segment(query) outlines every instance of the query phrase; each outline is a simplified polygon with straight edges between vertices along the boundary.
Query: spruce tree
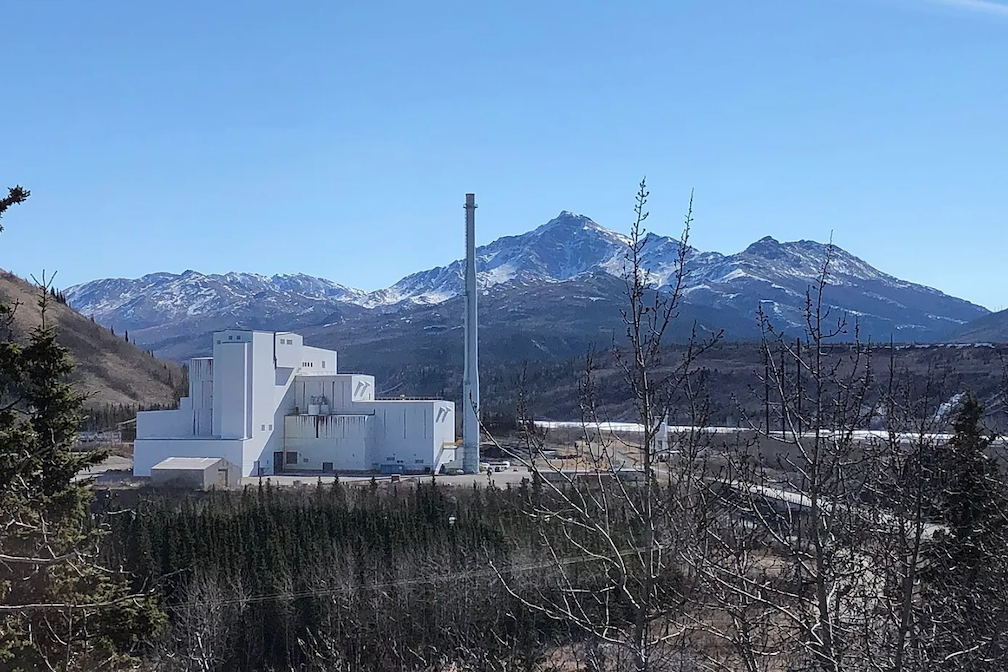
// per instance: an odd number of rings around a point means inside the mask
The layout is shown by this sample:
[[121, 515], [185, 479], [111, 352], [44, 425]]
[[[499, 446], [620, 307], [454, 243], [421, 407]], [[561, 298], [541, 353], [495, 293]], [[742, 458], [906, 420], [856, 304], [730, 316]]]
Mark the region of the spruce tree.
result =
[[[8, 189], [8, 195], [0, 200], [0, 220], [8, 209], [14, 205], [24, 202], [30, 195], [30, 191], [18, 185]], [[3, 227], [0, 223], [0, 232], [3, 232]]]
[[971, 392], [954, 418], [952, 438], [934, 461], [934, 486], [938, 493], [936, 504], [944, 527], [930, 550], [929, 568], [925, 575], [923, 596], [930, 619], [929, 631], [933, 633], [926, 643], [932, 661], [939, 661], [939, 670], [988, 670], [991, 661], [1008, 659], [1008, 602], [1004, 591], [1008, 570], [1004, 550], [1008, 545], [1008, 488], [996, 462], [987, 452], [992, 440], [982, 429], [984, 408]]
[[[0, 530], [0, 668], [19, 670], [50, 669], [113, 669], [126, 662], [140, 640], [155, 628], [162, 617], [142, 596], [130, 594], [125, 579], [100, 566], [97, 549], [104, 533], [90, 514], [90, 487], [73, 480], [77, 473], [104, 460], [102, 453], [72, 451], [83, 416], [83, 398], [67, 380], [74, 367], [67, 350], [58, 344], [55, 329], [46, 321], [51, 289], [42, 279], [39, 298], [42, 320], [24, 344], [14, 338], [12, 329], [0, 344]], [[9, 328], [14, 308], [5, 307], [6, 324]], [[0, 202], [0, 215], [7, 206], [10, 197]]]
[[982, 432], [983, 407], [974, 395], [969, 394], [953, 423], [954, 435], [944, 456], [943, 464], [944, 480], [941, 504], [951, 537], [951, 543], [948, 549], [955, 562], [955, 566], [972, 578], [985, 560], [997, 554], [1005, 527], [1005, 489], [996, 464], [986, 453], [992, 439]]

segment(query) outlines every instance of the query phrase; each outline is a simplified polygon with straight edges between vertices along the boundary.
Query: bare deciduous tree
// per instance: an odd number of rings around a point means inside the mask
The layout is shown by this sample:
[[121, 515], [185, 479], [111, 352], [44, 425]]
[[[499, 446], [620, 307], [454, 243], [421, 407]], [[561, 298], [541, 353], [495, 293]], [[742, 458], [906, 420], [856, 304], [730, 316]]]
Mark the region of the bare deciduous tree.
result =
[[[665, 282], [648, 273], [645, 254], [653, 240], [644, 229], [648, 191], [643, 180], [638, 191], [624, 269], [627, 304], [622, 311], [627, 343], [613, 350], [634, 404], [639, 431], [632, 439], [605, 430], [606, 411], [596, 403], [594, 357], [589, 354], [580, 384], [582, 427], [570, 459], [552, 460], [542, 436], [527, 430], [522, 452], [510, 451], [531, 471], [534, 481], [528, 512], [540, 524], [541, 553], [546, 559], [545, 580], [537, 584], [519, 586], [504, 566], [499, 571], [510, 593], [534, 611], [567, 623], [586, 638], [596, 666], [607, 660], [605, 669], [634, 669], [642, 672], [683, 665], [683, 643], [692, 627], [684, 615], [692, 594], [694, 578], [682, 556], [696, 553], [705, 510], [701, 433], [691, 430], [669, 435], [666, 420], [676, 410], [691, 428], [706, 425], [701, 371], [696, 368], [696, 356], [720, 336], [701, 343], [695, 337], [684, 350], [672, 352], [664, 342], [666, 332], [679, 317], [689, 252], [688, 241], [692, 217], [692, 196], [679, 244], [675, 267]], [[520, 409], [523, 427], [534, 426], [526, 409]]]
[[[916, 387], [897, 368], [894, 345], [889, 345], [889, 376], [878, 381], [872, 363], [873, 348], [861, 341], [855, 324], [852, 343], [834, 342], [848, 330], [844, 316], [831, 320], [825, 296], [833, 250], [830, 245], [817, 285], [808, 292], [805, 340], [793, 348], [764, 318], [767, 386], [780, 413], [781, 433], [773, 432], [767, 419], [759, 424], [761, 452], [754, 453], [752, 444], [739, 443], [720, 482], [722, 514], [711, 528], [706, 563], [698, 566], [715, 615], [704, 624], [727, 645], [727, 654], [710, 658], [710, 668], [757, 670], [783, 669], [904, 671], [942, 668], [928, 646], [927, 609], [921, 598], [921, 577], [931, 563], [928, 550], [941, 529], [933, 503], [937, 473], [933, 456], [942, 452], [940, 400], [931, 375]], [[781, 359], [773, 356], [772, 347], [779, 348]]]

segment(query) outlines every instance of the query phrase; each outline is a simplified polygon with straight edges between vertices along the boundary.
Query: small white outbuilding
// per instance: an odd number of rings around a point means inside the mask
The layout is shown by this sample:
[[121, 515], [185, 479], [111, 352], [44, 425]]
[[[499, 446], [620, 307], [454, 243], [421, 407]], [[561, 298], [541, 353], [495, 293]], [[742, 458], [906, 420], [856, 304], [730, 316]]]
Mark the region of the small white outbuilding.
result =
[[241, 477], [240, 468], [223, 458], [201, 457], [169, 457], [151, 467], [151, 483], [160, 486], [181, 487], [199, 489], [238, 487]]

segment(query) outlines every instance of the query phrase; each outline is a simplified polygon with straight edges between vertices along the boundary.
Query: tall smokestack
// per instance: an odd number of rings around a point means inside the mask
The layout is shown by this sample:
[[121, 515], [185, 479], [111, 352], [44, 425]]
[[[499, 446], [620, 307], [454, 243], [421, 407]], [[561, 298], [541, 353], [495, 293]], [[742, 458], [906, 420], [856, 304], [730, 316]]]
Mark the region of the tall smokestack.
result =
[[475, 198], [473, 193], [467, 193], [465, 202], [466, 240], [465, 300], [466, 308], [464, 327], [465, 337], [464, 355], [463, 402], [464, 407], [463, 424], [463, 472], [469, 474], [478, 474], [480, 465], [479, 446], [480, 431], [478, 418], [479, 400], [477, 296], [475, 261]]

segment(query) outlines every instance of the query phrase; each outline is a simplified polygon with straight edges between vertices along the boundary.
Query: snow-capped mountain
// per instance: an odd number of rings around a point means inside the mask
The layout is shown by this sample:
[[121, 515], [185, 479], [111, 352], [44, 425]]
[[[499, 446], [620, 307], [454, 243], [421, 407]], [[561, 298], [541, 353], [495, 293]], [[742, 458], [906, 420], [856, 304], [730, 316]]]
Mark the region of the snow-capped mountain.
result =
[[366, 293], [324, 279], [302, 274], [268, 276], [251, 273], [204, 274], [188, 270], [180, 274], [155, 273], [133, 280], [119, 278], [98, 280], [71, 287], [67, 292], [68, 302], [80, 313], [93, 317], [100, 323], [125, 329], [141, 329], [183, 321], [196, 317], [219, 316], [247, 317], [252, 313], [278, 312], [299, 314], [331, 303], [351, 303], [362, 300]]
[[[505, 283], [528, 283], [563, 282], [594, 271], [615, 266], [617, 261], [621, 261], [628, 242], [626, 237], [603, 227], [587, 217], [564, 210], [559, 216], [530, 232], [521, 235], [504, 237], [477, 249], [477, 281], [481, 291]], [[409, 275], [389, 288], [372, 293], [361, 305], [372, 306], [394, 304], [406, 301], [423, 304], [439, 303], [464, 292], [464, 260], [458, 260], [449, 265]]]
[[[206, 275], [191, 270], [181, 274], [155, 273], [135, 280], [117, 279], [98, 280], [69, 288], [65, 295], [76, 310], [116, 329], [128, 329], [150, 348], [169, 340], [198, 339], [205, 331], [229, 325], [270, 329], [319, 327], [378, 314], [383, 325], [394, 319], [408, 324], [414, 311], [448, 301], [463, 294], [463, 262], [408, 275], [390, 287], [370, 293], [304, 274], [268, 276], [246, 273]], [[829, 286], [824, 296], [835, 317], [843, 312], [875, 338], [921, 341], [940, 339], [958, 326], [988, 313], [985, 308], [888, 275], [839, 248], [812, 241], [779, 242], [767, 236], [735, 255], [686, 249], [686, 276], [683, 288], [686, 302], [710, 318], [734, 323], [705, 325], [712, 329], [723, 327], [750, 334], [760, 308], [782, 329], [800, 329], [805, 320], [806, 293], [827, 266]], [[478, 281], [482, 291], [494, 293], [500, 305], [515, 305], [507, 297], [534, 289], [542, 324], [548, 329], [551, 314], [561, 314], [557, 302], [569, 300], [579, 287], [602, 303], [619, 301], [619, 283], [592, 281], [597, 277], [622, 277], [628, 238], [576, 213], [564, 211], [550, 221], [526, 234], [504, 237], [477, 249]], [[648, 233], [641, 258], [652, 283], [664, 287], [674, 282], [680, 247], [679, 239]], [[481, 324], [491, 324], [496, 317], [483, 312]]]

